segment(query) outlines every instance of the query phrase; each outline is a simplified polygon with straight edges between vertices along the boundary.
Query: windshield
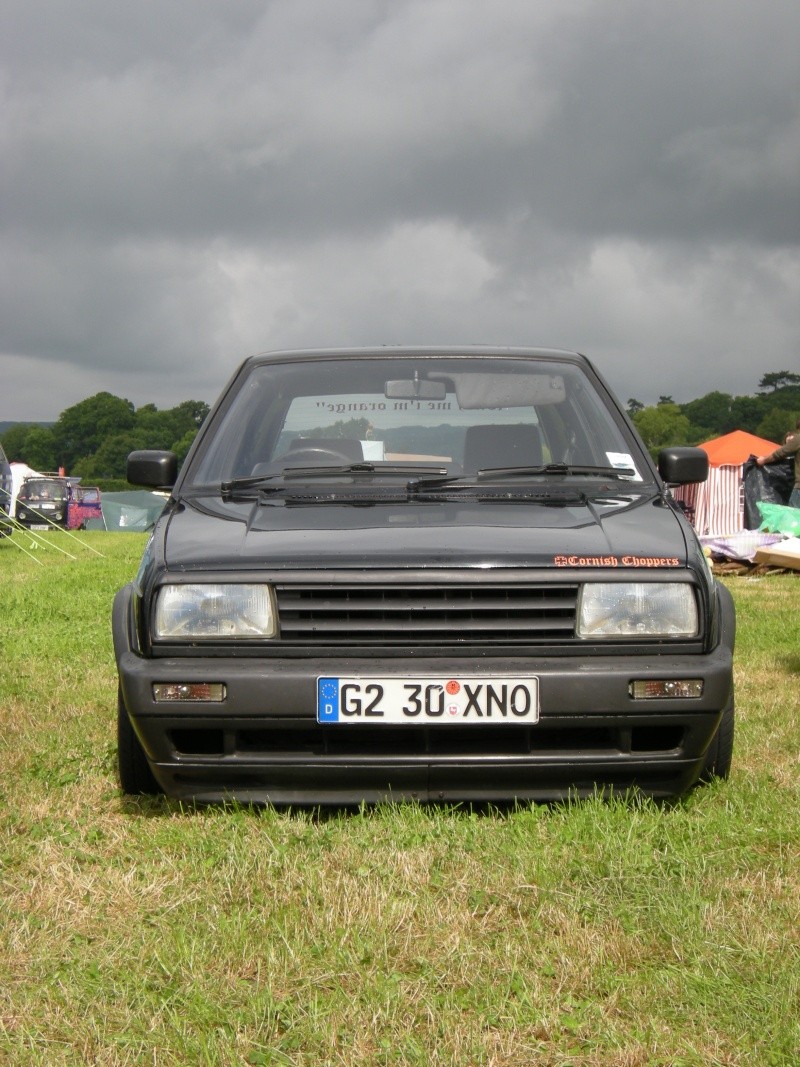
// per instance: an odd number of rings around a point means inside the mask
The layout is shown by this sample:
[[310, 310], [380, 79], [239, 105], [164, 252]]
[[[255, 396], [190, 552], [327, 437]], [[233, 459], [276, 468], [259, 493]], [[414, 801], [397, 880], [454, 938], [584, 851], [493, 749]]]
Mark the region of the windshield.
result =
[[67, 497], [67, 487], [65, 483], [51, 479], [32, 479], [28, 478], [21, 487], [18, 496], [21, 499], [32, 501], [64, 501]]
[[219, 412], [189, 470], [185, 484], [206, 485], [242, 478], [279, 475], [292, 468], [344, 467], [362, 463], [377, 473], [398, 465], [459, 477], [487, 470], [530, 468], [556, 463], [587, 477], [589, 470], [615, 468], [635, 481], [649, 476], [638, 445], [604, 393], [579, 364], [558, 361], [485, 356], [420, 356], [390, 357], [324, 358], [248, 364], [235, 384], [231, 401]]

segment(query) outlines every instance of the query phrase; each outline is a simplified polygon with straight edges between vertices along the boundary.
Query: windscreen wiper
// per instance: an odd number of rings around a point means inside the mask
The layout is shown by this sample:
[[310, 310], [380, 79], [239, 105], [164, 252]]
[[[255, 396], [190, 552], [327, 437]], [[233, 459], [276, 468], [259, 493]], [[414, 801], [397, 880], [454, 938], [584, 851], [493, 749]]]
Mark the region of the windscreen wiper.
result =
[[625, 479], [636, 477], [636, 472], [633, 468], [627, 467], [580, 465], [574, 465], [562, 463], [551, 463], [537, 466], [523, 466], [492, 468], [485, 468], [478, 471], [475, 477], [477, 481], [483, 481], [495, 478], [539, 476], [560, 476], [564, 477], [579, 476], [592, 476], [596, 477]]
[[406, 476], [428, 474], [435, 476], [443, 476], [447, 474], [447, 467], [434, 468], [426, 465], [414, 464], [390, 464], [361, 461], [339, 466], [323, 465], [317, 466], [287, 467], [282, 472], [282, 476], [285, 480], [311, 477], [316, 478], [332, 477], [353, 474], [371, 474], [397, 476]]
[[270, 483], [274, 483], [280, 479], [282, 475], [276, 474], [262, 474], [264, 475], [244, 476], [222, 481], [219, 486], [220, 492], [225, 495], [242, 490], [253, 489], [260, 489], [270, 487]]
[[407, 477], [414, 475], [429, 474], [435, 477], [447, 475], [447, 468], [443, 467], [434, 468], [417, 464], [378, 464], [370, 462], [356, 462], [351, 464], [287, 467], [280, 471], [267, 474], [239, 477], [221, 482], [219, 488], [224, 499], [234, 494], [251, 490], [263, 493], [279, 492], [284, 488], [286, 482], [311, 478], [315, 479], [350, 475], [373, 474]]

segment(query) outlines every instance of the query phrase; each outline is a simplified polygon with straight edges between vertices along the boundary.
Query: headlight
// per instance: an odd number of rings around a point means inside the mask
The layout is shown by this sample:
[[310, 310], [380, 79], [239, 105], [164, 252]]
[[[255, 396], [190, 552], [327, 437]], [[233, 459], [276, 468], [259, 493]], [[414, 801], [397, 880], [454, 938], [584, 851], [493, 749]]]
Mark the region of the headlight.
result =
[[164, 585], [158, 593], [155, 615], [154, 637], [164, 639], [226, 638], [270, 638], [276, 635], [276, 618], [270, 586], [261, 584], [220, 584], [206, 584]]
[[583, 586], [578, 615], [577, 634], [583, 638], [624, 637], [692, 637], [698, 634], [698, 612], [693, 590], [690, 585], [677, 583], [588, 583]]

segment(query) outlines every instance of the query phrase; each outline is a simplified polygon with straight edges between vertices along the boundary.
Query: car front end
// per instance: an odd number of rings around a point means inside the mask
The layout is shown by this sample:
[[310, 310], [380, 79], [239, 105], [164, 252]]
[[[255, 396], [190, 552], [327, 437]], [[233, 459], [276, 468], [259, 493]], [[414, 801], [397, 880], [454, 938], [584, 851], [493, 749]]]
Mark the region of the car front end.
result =
[[[460, 352], [421, 357], [431, 381], [455, 380], [459, 404], [418, 429], [413, 448], [400, 444], [412, 419], [407, 410], [384, 420], [381, 460], [320, 466], [318, 435], [301, 434], [305, 458], [263, 473], [251, 454], [237, 473], [214, 465], [214, 447], [201, 441], [148, 544], [139, 573], [114, 601], [113, 628], [120, 683], [121, 774], [129, 793], [153, 786], [181, 799], [267, 803], [352, 803], [404, 798], [451, 801], [538, 800], [633, 788], [654, 796], [677, 795], [714, 773], [726, 774], [730, 753], [720, 749], [720, 731], [729, 732], [733, 710], [732, 665], [735, 622], [730, 593], [713, 579], [695, 536], [621, 418], [601, 452], [571, 465], [553, 455], [558, 434], [552, 410], [569, 402], [569, 373], [591, 374], [581, 362], [545, 354], [479, 357]], [[530, 404], [549, 443], [534, 466], [479, 467], [457, 441], [464, 412], [489, 410], [494, 443], [505, 435], [497, 400], [518, 420], [521, 406]], [[217, 410], [217, 454], [229, 456], [242, 446], [224, 431], [237, 405], [226, 393]], [[387, 397], [421, 386], [393, 365], [379, 372]], [[326, 354], [287, 360], [287, 380], [319, 373]], [[487, 401], [487, 367], [509, 375], [496, 397]], [[535, 359], [539, 377], [525, 394], [523, 359]], [[359, 430], [365, 454], [374, 446], [373, 422]], [[299, 428], [319, 430], [306, 404]], [[672, 465], [689, 472], [698, 457], [687, 454]], [[351, 378], [358, 383], [367, 376], [358, 354]], [[560, 381], [543, 391], [542, 368]], [[281, 426], [297, 416], [284, 403]], [[431, 397], [410, 403], [453, 403]]]

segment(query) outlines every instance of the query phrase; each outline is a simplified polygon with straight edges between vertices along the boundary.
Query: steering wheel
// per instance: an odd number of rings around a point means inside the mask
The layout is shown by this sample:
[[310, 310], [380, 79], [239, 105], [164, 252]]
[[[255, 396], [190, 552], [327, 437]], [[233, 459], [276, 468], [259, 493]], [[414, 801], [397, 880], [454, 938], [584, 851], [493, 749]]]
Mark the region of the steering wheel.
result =
[[354, 459], [332, 449], [311, 446], [290, 450], [266, 463], [259, 463], [253, 468], [252, 475], [257, 476], [279, 474], [285, 470], [294, 466], [300, 467], [322, 465], [350, 465]]
[[278, 459], [284, 465], [299, 466], [314, 465], [320, 463], [324, 464], [332, 460], [339, 464], [349, 464], [353, 462], [351, 458], [335, 450], [322, 447], [301, 447], [303, 448], [291, 449]]

